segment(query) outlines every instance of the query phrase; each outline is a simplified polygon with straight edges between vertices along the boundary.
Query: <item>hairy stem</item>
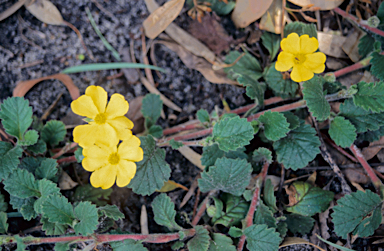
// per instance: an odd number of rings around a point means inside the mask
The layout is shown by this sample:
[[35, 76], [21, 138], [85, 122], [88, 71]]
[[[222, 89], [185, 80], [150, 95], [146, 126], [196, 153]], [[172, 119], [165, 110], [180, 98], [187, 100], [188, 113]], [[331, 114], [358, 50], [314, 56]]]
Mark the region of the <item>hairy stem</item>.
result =
[[192, 226], [196, 226], [200, 220], [204, 213], [205, 212], [207, 203], [210, 197], [213, 196], [218, 193], [218, 190], [214, 190], [209, 193], [200, 205], [200, 206], [195, 216], [192, 221]]

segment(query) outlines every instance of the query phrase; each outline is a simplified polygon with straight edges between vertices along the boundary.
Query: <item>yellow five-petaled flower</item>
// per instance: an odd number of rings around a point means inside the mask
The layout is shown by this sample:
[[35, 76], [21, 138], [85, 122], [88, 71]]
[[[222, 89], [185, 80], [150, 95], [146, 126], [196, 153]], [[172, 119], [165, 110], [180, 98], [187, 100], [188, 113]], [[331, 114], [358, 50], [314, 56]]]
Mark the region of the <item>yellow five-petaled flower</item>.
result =
[[299, 37], [297, 33], [291, 33], [286, 38], [282, 39], [281, 44], [281, 51], [277, 59], [275, 66], [276, 70], [282, 72], [290, 70], [292, 67], [292, 71], [290, 75], [293, 81], [298, 82], [306, 81], [314, 77], [314, 73], [321, 73], [324, 71], [326, 58], [325, 54], [321, 52], [315, 52], [319, 46], [317, 39], [313, 37], [309, 38], [309, 35], [303, 35]]

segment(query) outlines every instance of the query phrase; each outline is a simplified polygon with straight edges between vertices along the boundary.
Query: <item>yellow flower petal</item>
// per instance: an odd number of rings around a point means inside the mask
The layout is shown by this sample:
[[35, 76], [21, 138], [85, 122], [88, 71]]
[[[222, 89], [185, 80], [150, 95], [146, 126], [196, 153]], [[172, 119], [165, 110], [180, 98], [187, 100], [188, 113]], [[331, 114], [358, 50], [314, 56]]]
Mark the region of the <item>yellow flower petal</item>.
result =
[[281, 44], [281, 49], [286, 52], [293, 54], [299, 54], [300, 52], [300, 39], [297, 33], [292, 33], [288, 35], [287, 38], [282, 39]]
[[83, 95], [78, 98], [71, 103], [71, 108], [74, 113], [80, 115], [80, 116], [84, 116], [92, 119], [98, 114], [98, 110], [93, 101], [92, 98], [86, 95]]
[[121, 116], [123, 116], [128, 112], [129, 106], [128, 102], [125, 99], [121, 94], [113, 94], [111, 97], [110, 102], [109, 102], [107, 107], [106, 110], [107, 119], [112, 119]]
[[276, 64], [275, 65], [275, 69], [282, 72], [287, 71], [293, 67], [294, 65], [294, 55], [290, 53], [282, 51], [282, 52], [279, 53]]
[[306, 81], [314, 77], [314, 73], [302, 65], [295, 65], [293, 68], [293, 69], [290, 76], [293, 81], [298, 82]]
[[83, 168], [87, 171], [92, 172], [101, 168], [107, 164], [108, 163], [107, 158], [103, 157], [95, 158], [88, 157], [85, 157], [82, 162], [82, 164]]
[[84, 148], [92, 146], [96, 142], [103, 144], [108, 146], [117, 145], [119, 140], [116, 132], [114, 128], [108, 124], [99, 125], [93, 122], [89, 123], [91, 124], [85, 125], [76, 126], [73, 132], [74, 142], [78, 143], [82, 147]]
[[90, 86], [86, 88], [85, 94], [90, 97], [91, 97], [99, 112], [100, 113], [104, 113], [107, 103], [108, 95], [106, 91], [101, 87], [97, 86]]
[[132, 134], [131, 130], [129, 130], [133, 128], [133, 122], [126, 117], [125, 116], [121, 116], [113, 119], [107, 120], [107, 123], [111, 125], [114, 129], [116, 132], [119, 139], [124, 140], [129, 138]]
[[128, 185], [134, 176], [136, 172], [136, 165], [134, 162], [123, 160], [121, 160], [119, 164], [117, 166], [117, 177], [116, 182], [117, 186], [122, 187], [124, 187]]
[[98, 125], [97, 129], [98, 129], [97, 133], [93, 136], [94, 138], [94, 142], [98, 142], [107, 146], [115, 146], [118, 144], [119, 140], [117, 133], [113, 127], [107, 123], [106, 124]]
[[119, 145], [118, 150], [118, 155], [119, 153], [121, 159], [133, 161], [137, 162], [142, 160], [143, 158], [143, 152], [142, 148], [139, 147], [141, 142], [140, 143], [140, 139], [135, 136], [131, 136], [128, 140], [125, 140]]
[[319, 45], [318, 40], [314, 37], [309, 38], [309, 36], [307, 35], [304, 35], [300, 36], [300, 54], [309, 54], [313, 53], [317, 50]]
[[115, 183], [117, 171], [117, 167], [114, 165], [107, 165], [95, 171], [91, 174], [90, 181], [93, 187], [97, 188], [100, 187], [103, 189], [107, 189], [113, 186], [114, 182]]
[[306, 55], [306, 59], [304, 63], [303, 64], [305, 67], [309, 69], [315, 73], [322, 73], [325, 69], [325, 65], [326, 57], [324, 53], [320, 52], [316, 52], [316, 53]]

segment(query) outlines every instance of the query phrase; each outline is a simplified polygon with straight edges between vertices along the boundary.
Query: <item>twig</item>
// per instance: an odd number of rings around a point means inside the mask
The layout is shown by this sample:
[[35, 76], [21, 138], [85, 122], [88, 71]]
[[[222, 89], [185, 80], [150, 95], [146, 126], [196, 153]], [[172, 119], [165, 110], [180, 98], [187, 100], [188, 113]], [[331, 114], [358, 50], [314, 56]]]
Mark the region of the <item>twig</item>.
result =
[[[149, 65], [149, 61], [147, 55], [146, 41], [145, 39], [144, 30], [142, 26], [141, 30], [142, 34], [141, 33], [142, 51], [142, 59], [144, 64]], [[146, 68], [144, 69], [146, 77], [153, 86], [155, 86], [154, 78], [153, 77], [150, 69]]]
[[206, 209], [206, 205], [210, 197], [213, 196], [218, 193], [218, 190], [213, 190], [209, 192], [209, 193], [200, 205], [200, 206], [195, 216], [192, 221], [192, 226], [196, 226], [197, 224], [200, 220], [204, 213]]
[[193, 218], [195, 217], [199, 201], [201, 192], [199, 188], [198, 187], [197, 192], [194, 205], [193, 210]]
[[58, 165], [59, 164], [68, 163], [72, 163], [77, 162], [76, 157], [74, 156], [71, 156], [63, 158], [57, 160]]
[[336, 78], [347, 74], [352, 72], [366, 67], [370, 65], [370, 61], [372, 58], [372, 56], [369, 56], [364, 59], [350, 66], [343, 68], [332, 73], [328, 73], [324, 75], [329, 75], [333, 74]]
[[114, 21], [115, 23], [119, 23], [118, 17], [117, 19], [111, 12], [106, 9], [96, 0], [91, 0], [97, 7], [98, 8]]
[[62, 91], [55, 100], [48, 108], [44, 113], [40, 119], [41, 121], [42, 119], [42, 121], [47, 119], [49, 115], [50, 115], [64, 93]]
[[347, 152], [342, 148], [334, 143], [332, 140], [323, 133], [321, 133], [322, 136], [327, 142], [328, 143], [332, 146], [342, 154], [347, 157], [354, 162], [357, 163], [358, 161], [357, 159]]
[[92, 61], [93, 59], [94, 61], [94, 57], [91, 51], [88, 50], [87, 46], [86, 46], [81, 33], [80, 32], [75, 26], [68, 22], [64, 20], [64, 24], [66, 25], [74, 31], [77, 35], [81, 43], [83, 48], [86, 52]]
[[59, 151], [54, 155], [50, 158], [56, 159], [69, 151], [74, 148], [78, 145], [78, 144], [74, 142], [70, 144], [65, 146]]

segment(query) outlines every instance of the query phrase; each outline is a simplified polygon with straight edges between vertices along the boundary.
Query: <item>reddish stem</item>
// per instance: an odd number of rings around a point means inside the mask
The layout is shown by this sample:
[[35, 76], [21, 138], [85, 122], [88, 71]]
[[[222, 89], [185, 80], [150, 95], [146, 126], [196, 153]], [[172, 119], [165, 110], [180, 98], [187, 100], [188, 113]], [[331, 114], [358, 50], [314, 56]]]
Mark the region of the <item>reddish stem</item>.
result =
[[283, 112], [306, 107], [306, 102], [303, 100], [299, 100], [301, 101], [293, 102], [295, 103], [285, 105], [270, 109], [259, 112], [248, 117], [247, 120], [250, 121], [256, 120], [258, 118], [263, 114], [268, 111], [279, 112]]
[[65, 163], [73, 163], [77, 161], [76, 157], [74, 155], [72, 156], [71, 156], [59, 159], [57, 161], [58, 164]]
[[352, 144], [350, 148], [350, 149], [363, 167], [367, 173], [375, 187], [379, 192], [382, 187], [383, 187], [383, 183], [381, 181], [377, 176], [374, 171], [368, 163], [364, 157], [360, 150], [356, 145]]
[[333, 73], [336, 78], [342, 76], [359, 69], [369, 66], [370, 62], [370, 60], [373, 58], [370, 56], [352, 65], [341, 69], [334, 72]]
[[74, 142], [69, 145], [67, 145], [64, 147], [58, 152], [53, 156], [50, 158], [56, 159], [64, 154], [69, 152], [71, 150], [78, 145], [78, 144]]
[[200, 220], [204, 213], [206, 209], [206, 205], [208, 201], [211, 196], [218, 192], [219, 191], [214, 190], [209, 193], [200, 205], [200, 207], [192, 221], [192, 226], [196, 226]]
[[167, 142], [173, 139], [177, 141], [185, 140], [202, 137], [208, 135], [212, 133], [213, 129], [214, 128], [208, 128], [203, 130], [191, 133], [179, 136], [170, 137], [165, 139], [164, 142]]
[[323, 133], [321, 133], [322, 136], [325, 140], [326, 141], [337, 150], [342, 154], [347, 157], [351, 160], [356, 163], [359, 162], [357, 159], [347, 152], [342, 148], [334, 143], [334, 142]]
[[[250, 227], [253, 223], [254, 214], [258, 203], [261, 188], [267, 174], [269, 164], [267, 161], [263, 166], [259, 179], [259, 185], [256, 185], [256, 188], [254, 192], [249, 210], [245, 219], [246, 224], [246, 228]], [[245, 243], [246, 237], [245, 235], [242, 235], [239, 241], [237, 251], [242, 251]]]

